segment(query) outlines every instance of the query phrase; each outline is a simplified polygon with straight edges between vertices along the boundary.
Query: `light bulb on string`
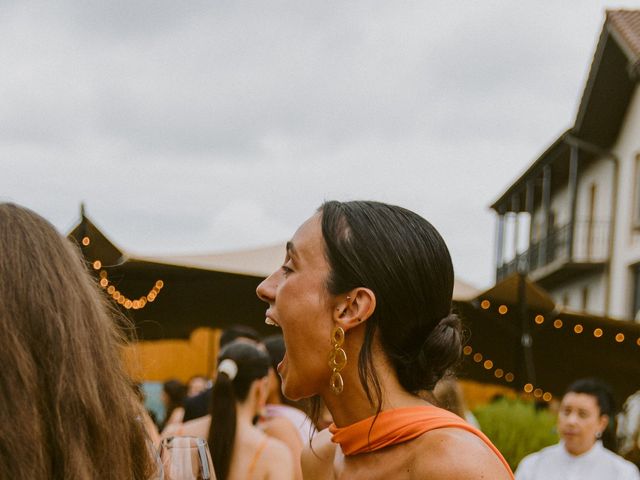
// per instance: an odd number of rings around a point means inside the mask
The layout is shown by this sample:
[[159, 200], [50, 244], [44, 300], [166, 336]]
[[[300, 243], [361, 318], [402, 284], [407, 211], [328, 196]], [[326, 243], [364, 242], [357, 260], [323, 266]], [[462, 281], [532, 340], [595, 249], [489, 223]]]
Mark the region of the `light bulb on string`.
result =
[[112, 297], [114, 301], [128, 309], [141, 309], [145, 307], [148, 302], [153, 302], [164, 287], [164, 280], [157, 280], [147, 294], [142, 296], [136, 300], [127, 297], [116, 289], [109, 279], [107, 270], [102, 269], [103, 265], [99, 259], [97, 259], [92, 262], [92, 268], [95, 270], [99, 270], [99, 285]]

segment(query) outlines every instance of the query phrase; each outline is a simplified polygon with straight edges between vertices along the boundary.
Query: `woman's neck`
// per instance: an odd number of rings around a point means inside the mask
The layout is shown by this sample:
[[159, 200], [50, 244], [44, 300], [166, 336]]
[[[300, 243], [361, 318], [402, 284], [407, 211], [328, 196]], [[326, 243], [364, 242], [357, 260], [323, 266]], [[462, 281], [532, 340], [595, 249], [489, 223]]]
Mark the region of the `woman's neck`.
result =
[[253, 427], [253, 418], [257, 415], [258, 411], [257, 407], [254, 402], [248, 399], [244, 402], [238, 402], [236, 405], [236, 423], [237, 427]]
[[590, 452], [594, 449], [598, 443], [598, 441], [597, 441], [590, 445], [585, 445], [578, 448], [569, 449], [566, 443], [562, 442], [565, 450], [568, 454], [574, 457], [578, 457]]
[[270, 392], [266, 400], [267, 405], [268, 404], [277, 405], [283, 404], [283, 402], [278, 391], [274, 391]]

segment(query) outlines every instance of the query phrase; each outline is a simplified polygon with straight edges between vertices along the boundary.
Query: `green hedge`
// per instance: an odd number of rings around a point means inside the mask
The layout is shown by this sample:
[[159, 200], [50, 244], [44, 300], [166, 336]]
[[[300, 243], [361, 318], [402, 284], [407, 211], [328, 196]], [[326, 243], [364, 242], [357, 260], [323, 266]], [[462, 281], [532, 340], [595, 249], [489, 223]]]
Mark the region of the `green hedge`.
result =
[[504, 456], [514, 471], [522, 458], [547, 446], [557, 443], [558, 439], [555, 426], [557, 417], [546, 410], [536, 411], [533, 403], [520, 400], [502, 399], [495, 402], [477, 408], [473, 412], [477, 419], [483, 432], [487, 435]]

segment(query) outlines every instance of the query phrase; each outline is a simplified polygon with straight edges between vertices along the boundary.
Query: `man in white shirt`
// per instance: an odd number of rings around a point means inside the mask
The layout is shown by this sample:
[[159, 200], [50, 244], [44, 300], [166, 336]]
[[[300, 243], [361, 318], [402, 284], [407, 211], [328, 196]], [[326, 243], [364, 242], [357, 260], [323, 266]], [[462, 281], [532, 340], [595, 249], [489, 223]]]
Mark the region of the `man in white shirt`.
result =
[[613, 398], [607, 386], [596, 380], [587, 379], [574, 382], [569, 388], [562, 401], [558, 416], [558, 430], [562, 439], [560, 443], [523, 458], [514, 475], [517, 480], [640, 480], [640, 474], [637, 467], [604, 447], [600, 439], [608, 424], [610, 417], [613, 413]]
[[636, 466], [603, 447], [602, 442], [597, 441], [589, 451], [577, 456], [570, 454], [566, 449], [564, 442], [548, 447], [523, 459], [515, 474], [516, 480], [589, 480], [593, 479], [604, 480], [639, 480], [640, 476]]

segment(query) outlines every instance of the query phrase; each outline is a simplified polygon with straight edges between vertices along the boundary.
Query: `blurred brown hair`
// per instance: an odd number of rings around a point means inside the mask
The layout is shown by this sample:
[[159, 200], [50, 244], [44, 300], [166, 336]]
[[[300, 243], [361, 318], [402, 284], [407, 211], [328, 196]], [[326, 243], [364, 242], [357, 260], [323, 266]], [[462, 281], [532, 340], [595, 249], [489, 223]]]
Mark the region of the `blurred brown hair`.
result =
[[433, 392], [438, 404], [443, 408], [455, 414], [464, 419], [466, 407], [460, 386], [454, 377], [445, 377], [437, 383]]
[[76, 247], [64, 238], [43, 218], [27, 209], [11, 204], [0, 204], [0, 386], [0, 423], [2, 430], [0, 445], [0, 478], [93, 479], [147, 479], [153, 469], [140, 414], [140, 407], [121, 363], [119, 348], [124, 339], [94, 279], [89, 273]]

